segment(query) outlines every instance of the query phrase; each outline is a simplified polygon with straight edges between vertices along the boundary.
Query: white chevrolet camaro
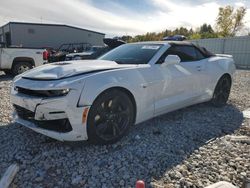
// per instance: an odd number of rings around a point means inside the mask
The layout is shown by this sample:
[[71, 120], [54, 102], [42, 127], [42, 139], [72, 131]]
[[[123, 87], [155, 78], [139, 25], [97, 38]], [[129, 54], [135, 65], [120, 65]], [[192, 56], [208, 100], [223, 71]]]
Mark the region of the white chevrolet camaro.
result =
[[11, 91], [11, 100], [15, 108], [14, 117], [16, 122], [44, 135], [63, 141], [88, 140], [93, 143], [100, 144], [112, 143], [118, 140], [128, 132], [129, 127], [159, 115], [195, 104], [209, 101], [216, 106], [221, 106], [225, 105], [229, 97], [233, 74], [236, 69], [231, 55], [215, 55], [204, 49], [187, 42], [145, 42], [125, 44], [109, 52], [96, 60], [72, 61], [55, 63], [41, 66], [15, 77]]

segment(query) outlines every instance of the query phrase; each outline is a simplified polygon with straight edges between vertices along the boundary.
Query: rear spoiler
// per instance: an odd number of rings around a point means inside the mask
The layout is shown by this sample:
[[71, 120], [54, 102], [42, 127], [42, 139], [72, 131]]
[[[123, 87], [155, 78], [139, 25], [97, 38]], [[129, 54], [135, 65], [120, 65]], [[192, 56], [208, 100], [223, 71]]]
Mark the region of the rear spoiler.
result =
[[219, 57], [224, 57], [233, 58], [233, 56], [228, 54], [214, 54]]

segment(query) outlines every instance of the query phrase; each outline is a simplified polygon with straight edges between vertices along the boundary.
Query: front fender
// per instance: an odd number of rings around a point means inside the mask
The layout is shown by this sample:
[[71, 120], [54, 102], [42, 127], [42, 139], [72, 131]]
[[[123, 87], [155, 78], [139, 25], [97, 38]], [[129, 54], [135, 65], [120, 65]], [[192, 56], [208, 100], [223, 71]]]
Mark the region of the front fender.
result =
[[79, 101], [78, 105], [81, 106], [87, 106], [92, 105], [92, 104], [97, 97], [99, 95], [104, 91], [111, 88], [116, 87], [121, 87], [126, 89], [130, 91], [134, 97], [136, 95], [135, 88], [136, 86], [130, 83], [129, 82], [128, 76], [124, 75], [121, 75], [117, 77], [115, 73], [115, 75], [106, 74], [102, 74], [104, 75], [97, 75], [89, 78], [85, 80], [85, 85], [82, 91]]
[[91, 106], [96, 98], [104, 91], [111, 88], [116, 87], [124, 88], [130, 92], [133, 96], [135, 100], [137, 113], [136, 116], [136, 123], [143, 121], [152, 117], [154, 110], [153, 95], [151, 90], [154, 90], [150, 87], [146, 87], [148, 88], [143, 87], [148, 81], [143, 72], [145, 70], [138, 70], [127, 70], [113, 71], [102, 73], [95, 75], [91, 76], [85, 80], [85, 84], [80, 97], [79, 101], [78, 106], [82, 107], [85, 106]]

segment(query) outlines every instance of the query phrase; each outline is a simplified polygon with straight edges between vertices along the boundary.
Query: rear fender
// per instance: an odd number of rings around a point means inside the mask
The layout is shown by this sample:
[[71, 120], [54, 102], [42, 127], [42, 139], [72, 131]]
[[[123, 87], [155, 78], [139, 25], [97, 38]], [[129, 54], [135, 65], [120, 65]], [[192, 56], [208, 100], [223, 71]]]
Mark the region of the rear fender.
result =
[[222, 70], [224, 74], [228, 73], [232, 78], [234, 73], [235, 73], [236, 69], [235, 63], [233, 59], [231, 58], [226, 58], [222, 60], [218, 62], [218, 63]]

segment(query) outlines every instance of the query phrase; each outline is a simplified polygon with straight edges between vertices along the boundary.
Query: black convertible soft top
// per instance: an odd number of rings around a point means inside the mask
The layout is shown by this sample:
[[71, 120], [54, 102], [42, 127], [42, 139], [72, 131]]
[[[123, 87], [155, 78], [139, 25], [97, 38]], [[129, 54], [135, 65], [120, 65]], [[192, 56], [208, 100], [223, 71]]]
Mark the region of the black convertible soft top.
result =
[[196, 45], [190, 42], [184, 41], [178, 42], [180, 41], [172, 41], [168, 43], [172, 46], [192, 46], [198, 49], [204, 56], [208, 58], [214, 56], [216, 55], [206, 49], [205, 47], [201, 47], [198, 45]]
[[201, 51], [204, 56], [208, 57], [217, 56], [215, 54], [209, 51], [204, 47], [201, 47], [197, 45], [195, 46]]

